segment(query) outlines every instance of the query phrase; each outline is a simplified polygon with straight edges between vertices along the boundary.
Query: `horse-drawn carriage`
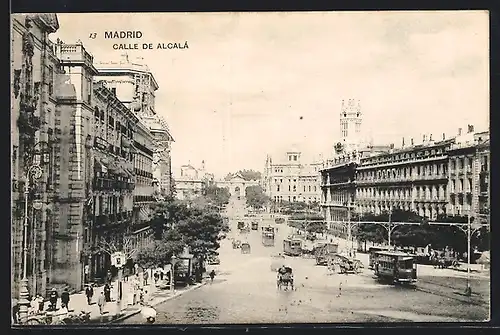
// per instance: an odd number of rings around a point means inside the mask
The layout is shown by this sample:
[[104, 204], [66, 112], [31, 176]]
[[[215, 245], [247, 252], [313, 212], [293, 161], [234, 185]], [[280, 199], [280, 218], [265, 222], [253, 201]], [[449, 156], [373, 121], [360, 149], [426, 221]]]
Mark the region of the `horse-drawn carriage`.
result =
[[278, 268], [277, 283], [277, 288], [280, 289], [284, 288], [286, 291], [289, 288], [293, 290], [294, 289], [294, 285], [293, 272], [291, 267], [288, 267], [284, 266], [279, 269]]
[[352, 258], [339, 254], [334, 254], [329, 257], [327, 263], [330, 270], [341, 273], [342, 274], [346, 274], [351, 273], [356, 274], [360, 273], [362, 268], [364, 267], [360, 260]]

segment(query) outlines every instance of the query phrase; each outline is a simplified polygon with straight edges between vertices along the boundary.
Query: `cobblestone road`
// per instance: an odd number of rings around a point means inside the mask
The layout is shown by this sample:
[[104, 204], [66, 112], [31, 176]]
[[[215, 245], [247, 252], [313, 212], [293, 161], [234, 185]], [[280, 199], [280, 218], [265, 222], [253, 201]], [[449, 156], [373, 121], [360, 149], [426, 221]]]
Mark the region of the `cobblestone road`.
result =
[[[220, 251], [221, 265], [215, 267], [218, 275], [213, 283], [158, 306], [158, 324], [239, 323], [376, 322], [409, 321], [413, 322], [440, 321], [480, 321], [488, 319], [489, 305], [487, 298], [489, 287], [489, 278], [473, 277], [472, 285], [478, 293], [469, 299], [460, 294], [465, 286], [465, 277], [447, 277], [433, 269], [422, 268], [420, 280], [415, 289], [381, 284], [374, 279], [371, 270], [365, 269], [360, 275], [348, 275], [330, 274], [326, 267], [316, 266], [313, 259], [293, 258], [287, 257], [285, 264], [294, 268], [296, 291], [277, 291], [275, 273], [270, 270], [271, 259], [270, 255], [275, 252], [281, 252], [283, 238], [287, 233], [287, 228], [280, 224], [275, 248], [262, 246], [259, 232], [253, 231], [246, 236], [240, 236], [240, 240], [247, 240], [252, 246], [252, 254], [241, 254], [239, 249], [232, 249], [230, 241], [224, 241]], [[133, 316], [122, 323], [136, 324], [144, 323], [140, 316]], [[232, 222], [234, 235], [236, 222]], [[358, 255], [362, 260], [367, 255]]]

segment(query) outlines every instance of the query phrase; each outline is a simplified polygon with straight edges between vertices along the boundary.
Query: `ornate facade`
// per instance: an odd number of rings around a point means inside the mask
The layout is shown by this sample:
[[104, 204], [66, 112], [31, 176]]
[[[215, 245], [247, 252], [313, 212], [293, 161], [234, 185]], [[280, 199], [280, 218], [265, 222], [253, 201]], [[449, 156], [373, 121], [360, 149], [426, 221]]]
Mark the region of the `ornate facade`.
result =
[[150, 149], [153, 153], [153, 173], [155, 181], [160, 187], [160, 191], [165, 195], [170, 195], [172, 174], [171, 165], [171, 144], [174, 140], [171, 134], [167, 121], [157, 113], [155, 107], [155, 92], [158, 90], [159, 86], [149, 68], [139, 59], [135, 61], [129, 59], [127, 55], [123, 55], [122, 59], [117, 62], [102, 62], [96, 65], [99, 71], [98, 79], [107, 81], [110, 89], [114, 91], [119, 99], [133, 111], [149, 129], [155, 139], [154, 145]]
[[[40, 14], [34, 15], [16, 14], [11, 16], [11, 76], [12, 80], [11, 93], [11, 163], [12, 197], [11, 253], [12, 267], [11, 273], [12, 293], [17, 296], [23, 267], [23, 224], [27, 210], [28, 229], [26, 274], [29, 281], [29, 291], [44, 294], [51, 277], [52, 269], [51, 259], [54, 253], [52, 244], [54, 219], [51, 198], [55, 193], [56, 181], [56, 173], [53, 168], [54, 154], [59, 147], [56, 141], [60, 134], [56, 130], [56, 104], [55, 89], [57, 72], [60, 72], [59, 62], [54, 53], [53, 43], [49, 41], [48, 35], [57, 31], [59, 27], [56, 15], [50, 14]], [[39, 164], [43, 170], [41, 178], [30, 183], [31, 189], [26, 204], [24, 200], [24, 192], [27, 170], [33, 164]], [[42, 204], [38, 209], [31, 205], [34, 200]], [[36, 154], [41, 161], [34, 162]]]
[[278, 203], [283, 201], [296, 202], [315, 202], [320, 200], [320, 174], [321, 163], [303, 164], [301, 160], [301, 151], [293, 150], [286, 153], [286, 159], [283, 161], [274, 162], [270, 156], [267, 157], [262, 183], [264, 191], [272, 200]]
[[379, 214], [385, 211], [389, 212], [394, 209], [412, 211], [431, 220], [436, 220], [439, 215], [470, 215], [474, 217], [489, 217], [489, 133], [473, 133], [473, 127], [469, 125], [469, 132], [463, 136], [459, 130], [460, 135], [446, 140], [444, 133], [441, 141], [436, 142], [424, 135], [422, 144], [412, 145], [395, 150], [391, 148], [381, 153], [347, 153], [328, 162], [322, 170], [322, 202], [323, 212], [332, 229], [342, 231], [342, 224], [336, 226], [335, 222], [347, 221], [350, 216], [371, 213]]
[[106, 86], [105, 82], [100, 82], [94, 82], [92, 102], [94, 107], [93, 118], [93, 136], [88, 150], [90, 166], [88, 168], [90, 180], [88, 184], [92, 186], [88, 203], [88, 223], [84, 231], [85, 248], [95, 252], [85, 255], [84, 264], [89, 266], [86, 280], [93, 280], [97, 278], [104, 278], [107, 270], [110, 266], [110, 255], [98, 248], [102, 240], [117, 245], [122, 244], [125, 233], [133, 229], [133, 193], [140, 177], [134, 167], [136, 149], [134, 145], [139, 119], [123, 104], [116, 97]]

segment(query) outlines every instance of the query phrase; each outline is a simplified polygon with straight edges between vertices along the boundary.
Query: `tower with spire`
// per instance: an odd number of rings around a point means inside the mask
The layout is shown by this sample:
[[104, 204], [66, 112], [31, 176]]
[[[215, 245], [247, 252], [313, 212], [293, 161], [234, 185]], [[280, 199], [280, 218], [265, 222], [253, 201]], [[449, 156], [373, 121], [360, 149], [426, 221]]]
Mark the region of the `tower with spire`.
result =
[[361, 108], [359, 100], [351, 99], [346, 100], [348, 101], [342, 100], [340, 115], [340, 130], [341, 138], [340, 142], [346, 151], [354, 150], [356, 146], [360, 144], [361, 138], [361, 133], [362, 115]]

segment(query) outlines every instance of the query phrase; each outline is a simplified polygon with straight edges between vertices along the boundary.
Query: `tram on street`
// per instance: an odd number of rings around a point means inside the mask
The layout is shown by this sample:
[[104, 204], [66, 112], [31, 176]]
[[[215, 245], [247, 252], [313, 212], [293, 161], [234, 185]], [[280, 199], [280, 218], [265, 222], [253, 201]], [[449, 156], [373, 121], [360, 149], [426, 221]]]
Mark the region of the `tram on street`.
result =
[[368, 249], [369, 254], [369, 262], [368, 267], [373, 270], [377, 255], [377, 252], [382, 251], [388, 251], [390, 247], [386, 246], [373, 246]]
[[417, 281], [417, 266], [415, 256], [405, 253], [393, 251], [379, 251], [375, 253], [377, 256], [375, 263], [374, 268], [375, 275], [380, 279], [388, 280], [395, 283], [413, 283]]
[[288, 256], [300, 256], [302, 253], [302, 245], [303, 241], [301, 239], [295, 238], [286, 238], [283, 242], [283, 253]]

